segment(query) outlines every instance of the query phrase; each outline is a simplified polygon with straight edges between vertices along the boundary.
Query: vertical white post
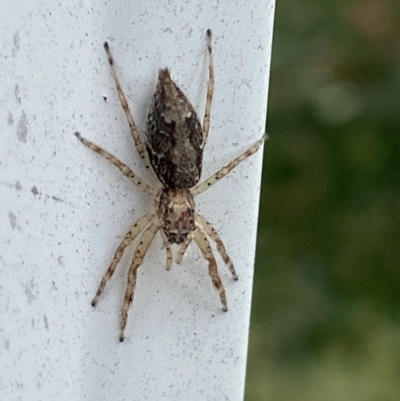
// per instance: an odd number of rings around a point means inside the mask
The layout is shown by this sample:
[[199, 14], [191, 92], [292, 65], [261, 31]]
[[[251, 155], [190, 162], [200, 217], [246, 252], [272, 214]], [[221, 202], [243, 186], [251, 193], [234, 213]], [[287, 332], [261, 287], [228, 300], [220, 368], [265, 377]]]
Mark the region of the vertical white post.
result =
[[136, 188], [109, 163], [83, 146], [72, 133], [78, 131], [123, 160], [149, 181], [134, 147], [126, 120], [119, 103], [102, 45], [105, 40], [110, 42], [120, 79], [138, 126], [142, 128], [159, 67], [169, 67], [174, 78], [203, 117], [208, 72], [205, 33], [207, 28], [212, 29], [215, 70], [215, 89], [209, 139], [205, 149], [203, 179], [252, 145], [264, 133], [274, 10], [274, 0], [246, 2], [225, 0], [204, 2], [200, 0], [168, 2], [122, 0], [105, 2], [32, 2], [17, 0], [2, 3], [0, 15], [0, 118], [0, 400], [7, 400], [198, 400], [239, 400], [243, 398], [262, 154], [252, 156], [227, 177], [197, 198], [198, 209], [214, 224], [235, 264], [240, 280], [235, 283], [218, 255], [219, 270], [227, 293], [229, 312], [224, 314], [208, 274], [207, 264], [193, 244], [182, 264], [165, 272], [165, 254], [159, 237], [152, 245], [139, 272], [135, 297], [129, 316], [125, 343], [118, 343], [118, 329], [127, 268], [134, 248], [129, 249], [93, 311], [90, 302], [119, 242], [129, 226], [154, 202]]

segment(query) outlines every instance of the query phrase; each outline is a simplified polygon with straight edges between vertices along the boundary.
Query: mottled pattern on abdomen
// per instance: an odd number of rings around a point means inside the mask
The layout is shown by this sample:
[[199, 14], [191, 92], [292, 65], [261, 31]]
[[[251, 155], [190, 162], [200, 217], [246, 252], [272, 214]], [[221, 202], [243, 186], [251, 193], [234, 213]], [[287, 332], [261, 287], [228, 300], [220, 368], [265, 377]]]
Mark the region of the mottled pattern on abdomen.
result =
[[157, 87], [151, 103], [150, 109], [146, 124], [145, 137], [146, 147], [151, 164], [157, 176], [166, 188], [191, 188], [199, 182], [202, 169], [202, 158], [204, 142], [202, 128], [197, 114], [187, 98], [170, 77], [168, 69], [160, 70]]

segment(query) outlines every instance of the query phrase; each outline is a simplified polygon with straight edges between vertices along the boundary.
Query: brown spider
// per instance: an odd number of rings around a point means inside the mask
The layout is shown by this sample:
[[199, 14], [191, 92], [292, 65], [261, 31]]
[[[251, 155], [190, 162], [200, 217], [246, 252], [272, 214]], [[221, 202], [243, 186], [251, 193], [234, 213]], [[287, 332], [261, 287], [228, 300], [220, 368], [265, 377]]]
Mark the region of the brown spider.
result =
[[245, 152], [203, 182], [199, 183], [202, 167], [203, 149], [208, 135], [210, 123], [210, 113], [214, 84], [213, 60], [211, 42], [211, 31], [207, 29], [207, 44], [209, 59], [209, 77], [205, 113], [202, 127], [196, 112], [184, 94], [171, 78], [168, 69], [160, 70], [156, 89], [149, 110], [145, 130], [145, 147], [141, 140], [117, 76], [112, 55], [107, 41], [104, 45], [120, 102], [128, 120], [132, 136], [139, 154], [147, 167], [163, 186], [159, 189], [150, 186], [127, 166], [107, 151], [84, 138], [78, 132], [74, 133], [82, 143], [111, 162], [142, 191], [154, 198], [154, 205], [132, 225], [117, 249], [110, 265], [103, 277], [92, 303], [95, 307], [108, 281], [112, 276], [127, 246], [142, 232], [128, 272], [128, 282], [122, 307], [120, 329], [120, 341], [124, 341], [124, 331], [127, 323], [128, 311], [132, 301], [136, 284], [137, 270], [142, 263], [146, 253], [156, 234], [160, 231], [166, 251], [168, 271], [173, 261], [171, 244], [182, 244], [176, 259], [177, 265], [181, 262], [188, 246], [194, 239], [208, 263], [208, 267], [212, 282], [218, 291], [223, 310], [227, 311], [226, 294], [217, 269], [217, 264], [210, 246], [209, 237], [215, 242], [218, 251], [229, 268], [234, 279], [238, 279], [232, 262], [219, 235], [207, 219], [196, 211], [194, 198], [225, 176], [241, 162], [257, 151], [265, 139], [265, 135]]

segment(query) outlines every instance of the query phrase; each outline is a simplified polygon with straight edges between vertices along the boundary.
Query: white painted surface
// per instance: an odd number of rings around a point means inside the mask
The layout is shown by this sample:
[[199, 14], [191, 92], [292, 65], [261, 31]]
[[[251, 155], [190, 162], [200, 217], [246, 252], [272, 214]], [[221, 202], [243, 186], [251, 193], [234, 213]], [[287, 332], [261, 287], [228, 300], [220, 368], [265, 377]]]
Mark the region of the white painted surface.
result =
[[126, 269], [134, 248], [129, 249], [94, 310], [90, 302], [119, 242], [131, 223], [149, 207], [151, 200], [137, 189], [110, 164], [78, 142], [73, 133], [77, 130], [127, 163], [149, 180], [134, 148], [125, 117], [120, 107], [102, 45], [108, 39], [114, 55], [118, 72], [138, 126], [142, 128], [159, 67], [169, 66], [175, 79], [203, 116], [207, 73], [205, 29], [212, 28], [216, 82], [209, 141], [205, 149], [203, 179], [240, 153], [263, 134], [265, 122], [273, 17], [273, 0], [252, 2], [230, 1], [208, 2], [192, 0], [178, 4], [151, 1], [83, 2], [38, 2], [17, 0], [12, 2], [2, 1], [0, 27], [0, 131], [0, 400], [25, 400], [241, 400], [243, 396], [262, 152], [242, 164], [228, 177], [197, 198], [198, 209], [216, 226], [235, 264], [240, 280], [235, 283], [218, 255], [219, 270], [227, 292], [229, 312], [225, 314], [208, 275], [207, 266], [196, 246], [191, 247], [182, 265], [165, 272], [165, 253], [158, 238], [153, 244], [139, 272], [134, 302], [130, 311], [125, 343], [118, 343], [120, 310], [126, 279]]

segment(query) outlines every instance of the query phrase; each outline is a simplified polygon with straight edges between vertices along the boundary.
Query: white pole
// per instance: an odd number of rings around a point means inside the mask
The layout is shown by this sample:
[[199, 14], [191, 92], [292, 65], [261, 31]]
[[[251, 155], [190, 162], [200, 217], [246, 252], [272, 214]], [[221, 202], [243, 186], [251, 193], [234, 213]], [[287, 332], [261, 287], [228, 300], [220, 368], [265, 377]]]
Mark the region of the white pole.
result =
[[218, 296], [208, 275], [207, 264], [193, 243], [181, 265], [165, 271], [165, 254], [159, 237], [152, 245], [139, 272], [134, 302], [130, 310], [125, 342], [118, 343], [120, 310], [126, 281], [126, 274], [133, 247], [129, 249], [94, 310], [90, 302], [118, 244], [130, 225], [151, 205], [152, 200], [137, 189], [108, 162], [82, 145], [73, 134], [76, 130], [123, 160], [150, 182], [133, 144], [125, 117], [119, 103], [102, 45], [107, 39], [113, 52], [117, 71], [137, 124], [142, 129], [159, 67], [170, 67], [172, 76], [198, 110], [202, 120], [208, 75], [205, 33], [207, 28], [212, 29], [215, 70], [215, 88], [209, 139], [204, 152], [203, 179], [238, 155], [261, 136], [265, 129], [265, 122], [274, 8], [274, 0], [248, 2], [224, 0], [207, 2], [196, 0], [174, 2], [143, 1], [75, 2], [39, 2], [17, 0], [1, 2], [0, 33], [0, 117], [0, 400], [186, 400], [243, 400], [262, 155], [261, 151], [241, 164], [227, 177], [197, 198], [198, 210], [215, 225], [235, 265], [240, 280], [235, 283], [217, 253], [219, 271], [227, 293], [229, 312], [223, 314]]

